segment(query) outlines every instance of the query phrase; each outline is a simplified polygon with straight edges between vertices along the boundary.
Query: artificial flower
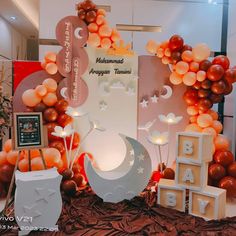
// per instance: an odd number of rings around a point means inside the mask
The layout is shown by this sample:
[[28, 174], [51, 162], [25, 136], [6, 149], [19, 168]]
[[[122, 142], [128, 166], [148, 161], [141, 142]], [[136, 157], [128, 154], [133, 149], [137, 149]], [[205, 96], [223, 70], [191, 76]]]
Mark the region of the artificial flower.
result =
[[91, 128], [99, 131], [103, 131], [102, 132], [106, 130], [104, 127], [102, 127], [98, 121], [90, 121], [91, 127]]
[[158, 131], [153, 131], [147, 138], [149, 142], [155, 145], [163, 146], [164, 145], [168, 144], [168, 132], [164, 132], [162, 133]]
[[79, 107], [75, 108], [71, 107], [68, 107], [66, 113], [68, 115], [72, 117], [73, 118], [79, 117], [83, 116], [87, 114], [88, 113], [84, 111]]
[[173, 113], [169, 113], [167, 116], [163, 115], [159, 115], [159, 118], [161, 122], [169, 124], [177, 124], [181, 121], [183, 117], [181, 116], [177, 116]]
[[52, 132], [52, 135], [58, 137], [64, 138], [70, 136], [74, 133], [74, 131], [71, 125], [66, 125], [64, 129], [62, 127], [58, 126], [57, 125], [54, 129], [54, 132]]

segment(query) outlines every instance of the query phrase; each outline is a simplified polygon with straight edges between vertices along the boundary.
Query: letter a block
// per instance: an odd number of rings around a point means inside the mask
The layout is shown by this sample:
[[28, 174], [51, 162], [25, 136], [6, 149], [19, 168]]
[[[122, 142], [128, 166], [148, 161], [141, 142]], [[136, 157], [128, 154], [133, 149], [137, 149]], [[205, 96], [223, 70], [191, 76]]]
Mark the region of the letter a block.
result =
[[175, 183], [181, 187], [192, 190], [200, 190], [207, 185], [207, 176], [206, 176], [208, 172], [208, 164], [206, 163], [200, 164], [202, 165], [192, 163], [192, 164], [181, 162], [176, 161], [176, 170]]
[[217, 188], [209, 186], [205, 187], [201, 192], [190, 191], [189, 200], [189, 214], [195, 215], [196, 216], [203, 217], [205, 220], [220, 219], [225, 217], [226, 192], [224, 189]]
[[201, 164], [201, 163], [205, 162], [209, 162], [212, 160], [213, 140], [213, 136], [211, 135], [199, 133], [181, 132], [182, 133], [177, 133], [177, 142], [176, 146], [177, 152], [177, 160], [180, 162], [184, 161], [184, 162]]
[[165, 179], [161, 179], [159, 183], [158, 184], [158, 204], [159, 204], [164, 207], [175, 209], [181, 211], [185, 212], [185, 202], [186, 192], [183, 188], [176, 186], [174, 180]]

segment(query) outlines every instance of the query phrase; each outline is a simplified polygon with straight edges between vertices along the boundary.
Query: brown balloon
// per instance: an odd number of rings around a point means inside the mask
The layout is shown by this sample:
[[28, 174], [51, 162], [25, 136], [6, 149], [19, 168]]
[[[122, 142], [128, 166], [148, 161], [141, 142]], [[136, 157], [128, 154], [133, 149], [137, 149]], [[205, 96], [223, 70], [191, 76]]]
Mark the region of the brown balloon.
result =
[[84, 2], [83, 7], [84, 10], [88, 11], [94, 8], [95, 5], [94, 5], [92, 1], [88, 0]]
[[200, 62], [199, 66], [199, 70], [207, 71], [211, 66], [213, 64], [208, 60], [202, 60], [204, 61]]
[[72, 117], [71, 117], [66, 114], [63, 114], [59, 115], [59, 116], [57, 120], [58, 124], [63, 127], [67, 126], [69, 124], [73, 121]]
[[71, 180], [64, 180], [66, 181], [62, 182], [62, 190], [67, 194], [70, 196], [74, 196], [77, 190], [77, 185], [75, 181]]
[[221, 93], [221, 95], [216, 95], [218, 94], [211, 93], [209, 97], [209, 99], [213, 102], [211, 103], [217, 104], [215, 103], [219, 103], [223, 101], [224, 97]]
[[199, 89], [198, 94], [199, 97], [202, 98], [206, 98], [210, 96], [211, 92], [210, 90], [204, 89]]
[[163, 173], [163, 178], [168, 179], [173, 179], [171, 180], [175, 179], [175, 171], [174, 170], [170, 168], [166, 168]]
[[207, 78], [212, 81], [216, 81], [220, 80], [223, 76], [225, 72], [223, 67], [220, 65], [211, 65], [207, 72]]
[[79, 174], [81, 173], [77, 173], [73, 176], [72, 180], [75, 181], [76, 185], [77, 183], [77, 187], [81, 187], [83, 185], [84, 179], [83, 175]]
[[169, 43], [169, 47], [171, 51], [179, 51], [183, 48], [184, 42], [183, 38], [180, 36], [178, 35], [174, 35], [170, 38]]
[[228, 175], [232, 176], [232, 177], [236, 178], [236, 162], [234, 161], [233, 163], [228, 166], [227, 171]]
[[198, 91], [194, 89], [190, 88], [192, 89], [189, 89], [185, 92], [183, 97], [185, 101], [187, 104], [187, 105], [191, 106], [197, 104], [199, 99], [198, 95]]
[[210, 89], [212, 84], [213, 83], [209, 80], [208, 79], [204, 80], [201, 84], [201, 87], [204, 89]]
[[79, 11], [78, 9], [78, 15], [81, 20], [85, 20], [86, 14], [86, 13], [84, 9], [80, 9]]
[[227, 196], [230, 197], [236, 197], [236, 179], [230, 176], [227, 176], [222, 179], [221, 180], [219, 183], [219, 187], [225, 189], [226, 189], [227, 193]]
[[225, 80], [218, 80], [220, 81], [213, 82], [212, 86], [211, 87], [211, 91], [216, 94], [221, 95], [219, 94], [224, 94], [224, 93], [226, 89], [226, 85], [224, 81]]
[[187, 50], [192, 51], [192, 47], [189, 45], [185, 44], [182, 49], [182, 52], [187, 51]]
[[213, 59], [212, 64], [216, 64], [220, 65], [225, 69], [223, 70], [227, 70], [229, 68], [230, 64], [230, 62], [227, 56], [223, 55], [218, 55], [220, 56], [217, 56]]
[[13, 174], [14, 168], [15, 167], [9, 164], [5, 164], [1, 166], [0, 167], [0, 181], [5, 183], [9, 183], [11, 180]]
[[181, 60], [181, 53], [177, 51], [175, 51], [171, 53], [171, 58], [174, 63], [176, 63]]
[[228, 82], [232, 84], [232, 83], [236, 82], [236, 67], [235, 69], [233, 68], [229, 69], [225, 72], [225, 78]]
[[68, 103], [65, 99], [63, 99], [59, 100], [55, 105], [55, 108], [59, 114], [65, 113], [67, 109], [69, 104]]
[[197, 81], [196, 82], [192, 87], [195, 89], [199, 90], [201, 87], [201, 82]]
[[53, 123], [49, 123], [46, 125], [48, 133], [48, 139], [50, 142], [55, 141], [59, 140], [57, 141], [63, 140], [59, 137], [57, 137], [53, 135], [52, 136], [52, 132], [54, 132], [56, 126], [60, 125], [59, 124], [52, 122]]
[[73, 178], [74, 174], [72, 170], [68, 169], [67, 169], [62, 172], [63, 180], [69, 180]]
[[201, 98], [198, 103], [198, 107], [200, 111], [201, 110], [203, 112], [205, 112], [210, 109], [213, 105], [212, 101], [209, 99], [205, 98]]
[[87, 12], [85, 20], [89, 23], [91, 23], [95, 21], [97, 16], [96, 12], [94, 10], [90, 10], [92, 11]]
[[210, 166], [208, 171], [209, 173], [210, 178], [214, 180], [219, 180], [223, 178], [226, 174], [226, 172], [225, 168], [221, 165], [217, 163], [214, 164]]
[[218, 150], [214, 155], [214, 161], [219, 164], [225, 167], [226, 167], [233, 163], [234, 159], [234, 156], [232, 152], [227, 150]]
[[44, 112], [47, 108], [47, 106], [43, 103], [42, 102], [38, 104], [34, 107], [33, 111], [34, 110], [36, 112]]
[[231, 83], [226, 80], [224, 80], [226, 87], [224, 93], [224, 95], [228, 95], [233, 91], [233, 87], [232, 83]]
[[54, 122], [56, 121], [58, 117], [58, 113], [57, 113], [56, 109], [52, 108], [48, 108], [44, 111], [43, 115], [44, 119], [48, 122]]

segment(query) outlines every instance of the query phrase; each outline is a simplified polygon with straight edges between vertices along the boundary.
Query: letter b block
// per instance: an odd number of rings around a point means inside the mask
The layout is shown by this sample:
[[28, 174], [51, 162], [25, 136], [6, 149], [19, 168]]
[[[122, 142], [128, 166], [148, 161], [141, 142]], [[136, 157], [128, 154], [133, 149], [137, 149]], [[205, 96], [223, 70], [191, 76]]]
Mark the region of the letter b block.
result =
[[158, 184], [158, 204], [159, 204], [164, 207], [175, 209], [181, 211], [185, 212], [185, 201], [186, 193], [185, 189], [183, 189], [179, 187], [176, 186], [174, 180], [162, 179], [161, 179]]
[[190, 163], [195, 163], [200, 164], [204, 162], [208, 162], [212, 160], [213, 142], [213, 136], [211, 135], [199, 133], [181, 132], [182, 133], [177, 133], [177, 142], [176, 146], [177, 152], [177, 159], [178, 161], [182, 161]]
[[189, 202], [189, 214], [195, 215], [196, 216], [203, 217], [205, 220], [220, 219], [225, 217], [226, 194], [226, 191], [223, 189], [208, 186], [205, 188], [200, 192], [190, 191]]

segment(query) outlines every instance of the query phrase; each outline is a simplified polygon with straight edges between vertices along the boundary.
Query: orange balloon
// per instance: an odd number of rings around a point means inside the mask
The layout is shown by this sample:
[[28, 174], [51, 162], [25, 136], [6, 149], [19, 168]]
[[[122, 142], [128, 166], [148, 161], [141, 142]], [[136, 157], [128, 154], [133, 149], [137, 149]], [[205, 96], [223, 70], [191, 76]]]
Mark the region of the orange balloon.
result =
[[164, 55], [164, 49], [160, 47], [160, 48], [157, 49], [157, 57], [162, 58]]
[[53, 148], [46, 148], [48, 149], [44, 149], [43, 152], [45, 160], [47, 167], [52, 167], [57, 166], [61, 159], [61, 155], [60, 153], [57, 149]]
[[148, 53], [152, 54], [156, 54], [157, 49], [158, 47], [157, 43], [153, 40], [149, 40], [146, 46], [146, 49]]
[[18, 166], [20, 171], [23, 172], [28, 172], [29, 170], [29, 163], [28, 159], [23, 159], [19, 162]]
[[190, 119], [190, 123], [197, 123], [197, 120], [198, 116], [197, 115], [195, 116], [191, 116]]
[[193, 57], [194, 61], [199, 62], [200, 62], [206, 59], [210, 56], [211, 51], [209, 47], [204, 43], [199, 43], [201, 44], [198, 44], [194, 47], [192, 51], [193, 53]]
[[106, 11], [103, 9], [98, 9], [97, 11], [97, 15], [101, 15], [106, 16]]
[[190, 71], [194, 72], [198, 72], [199, 70], [199, 63], [192, 61], [194, 62], [191, 62], [189, 67], [190, 69]]
[[181, 61], [177, 63], [175, 68], [177, 73], [183, 75], [187, 73], [189, 69], [189, 64], [187, 62]]
[[51, 75], [55, 75], [58, 71], [58, 68], [56, 64], [51, 62], [52, 63], [48, 63], [45, 68], [46, 72]]
[[192, 86], [193, 85], [196, 83], [196, 73], [194, 72], [188, 72], [184, 75], [183, 79], [183, 83], [188, 86]]
[[100, 36], [96, 33], [90, 33], [89, 36], [88, 40], [88, 44], [93, 47], [99, 47], [101, 42], [101, 40]]
[[171, 73], [170, 78], [170, 82], [175, 85], [177, 85], [181, 84], [183, 80], [182, 75], [180, 75], [176, 72], [175, 71]]
[[171, 56], [171, 52], [170, 48], [166, 48], [164, 52], [164, 54], [166, 57], [170, 57]]
[[13, 140], [9, 139], [4, 143], [3, 148], [3, 150], [6, 152], [8, 152], [12, 150], [12, 141]]
[[160, 47], [164, 49], [164, 50], [169, 47], [169, 41], [167, 40], [168, 41], [163, 41], [160, 46]]
[[37, 157], [33, 159], [32, 159], [31, 163], [31, 167], [32, 171], [37, 171], [45, 169], [44, 168], [43, 162], [41, 157]]
[[214, 139], [217, 135], [217, 134], [215, 130], [216, 129], [214, 129], [211, 127], [206, 127], [208, 128], [204, 128], [202, 132], [208, 134], [213, 135]]
[[120, 41], [121, 37], [119, 33], [116, 29], [112, 29], [111, 41], [112, 40], [114, 42]]
[[194, 123], [187, 125], [187, 127], [185, 129], [185, 131], [190, 132], [202, 132], [202, 128], [197, 125], [196, 123]]
[[96, 21], [97, 25], [101, 25], [104, 24], [105, 20], [105, 17], [102, 15], [98, 15], [96, 19]]
[[102, 37], [110, 37], [112, 33], [112, 29], [107, 25], [102, 25], [99, 29], [99, 35]]
[[35, 90], [38, 96], [39, 95], [41, 97], [45, 96], [47, 93], [47, 88], [43, 85], [38, 85], [35, 89]]
[[166, 65], [170, 63], [170, 58], [166, 56], [163, 56], [162, 61], [162, 63]]
[[88, 28], [89, 32], [94, 33], [98, 31], [98, 25], [95, 23], [90, 23], [88, 26]]
[[54, 106], [58, 100], [56, 94], [54, 93], [48, 93], [43, 99], [44, 104], [48, 106]]
[[213, 119], [214, 120], [218, 120], [219, 116], [217, 112], [211, 109], [207, 111], [207, 114], [211, 115]]
[[101, 41], [101, 47], [104, 49], [109, 49], [111, 46], [111, 40], [108, 38], [103, 38]]
[[29, 89], [25, 91], [22, 96], [22, 100], [24, 104], [25, 105], [29, 107], [34, 107], [41, 102], [41, 98], [36, 92], [34, 89]]
[[[30, 151], [30, 155], [31, 159], [38, 157], [40, 157], [40, 151], [37, 149], [31, 149]], [[24, 157], [26, 159], [28, 159], [28, 150], [25, 150]]]
[[16, 151], [12, 151], [8, 152], [6, 157], [8, 162], [12, 165], [15, 165], [17, 160], [18, 154], [20, 152]]
[[198, 106], [188, 106], [187, 111], [187, 113], [191, 116], [193, 116], [198, 115], [199, 111], [197, 107]]
[[194, 61], [193, 60], [193, 55], [192, 51], [188, 50], [187, 50], [183, 52], [181, 56], [183, 61], [188, 62]]
[[223, 125], [221, 124], [222, 123], [217, 120], [214, 120], [211, 126], [213, 128], [214, 128], [218, 135], [219, 134], [221, 133], [223, 129]]
[[56, 61], [57, 54], [53, 52], [48, 52], [47, 54], [46, 52], [45, 59], [46, 63], [50, 63], [51, 62], [55, 63]]
[[218, 134], [216, 138], [215, 139], [215, 146], [216, 150], [229, 150], [230, 146], [229, 140], [228, 140], [226, 136]]
[[197, 123], [201, 128], [206, 128], [211, 126], [213, 122], [213, 118], [208, 114], [201, 114], [198, 116]]
[[48, 92], [56, 92], [57, 88], [57, 83], [54, 79], [48, 78], [49, 79], [45, 79], [42, 84], [45, 86]]
[[45, 69], [47, 64], [44, 60], [42, 63], [41, 61], [41, 66], [44, 70]]
[[0, 166], [1, 166], [8, 163], [7, 158], [7, 153], [5, 151], [1, 151], [0, 154]]
[[201, 70], [197, 72], [197, 81], [201, 82], [205, 80], [206, 78], [206, 72]]

